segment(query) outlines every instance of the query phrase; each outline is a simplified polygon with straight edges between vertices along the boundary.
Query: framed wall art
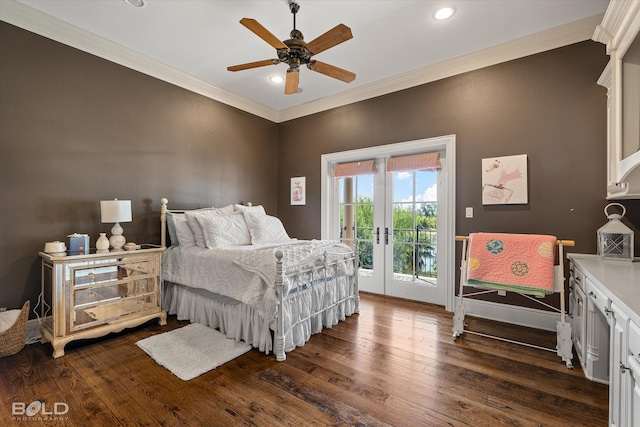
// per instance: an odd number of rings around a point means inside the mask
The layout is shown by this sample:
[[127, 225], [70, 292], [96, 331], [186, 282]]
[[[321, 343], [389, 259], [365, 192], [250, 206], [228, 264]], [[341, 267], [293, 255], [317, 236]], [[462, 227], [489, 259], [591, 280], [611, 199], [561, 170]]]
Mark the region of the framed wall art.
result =
[[515, 155], [509, 156], [497, 157], [482, 159], [482, 201], [483, 205], [507, 204], [528, 204], [528, 185], [527, 178], [528, 174], [527, 165], [527, 155]]
[[305, 177], [295, 177], [291, 179], [291, 205], [306, 205], [306, 181]]

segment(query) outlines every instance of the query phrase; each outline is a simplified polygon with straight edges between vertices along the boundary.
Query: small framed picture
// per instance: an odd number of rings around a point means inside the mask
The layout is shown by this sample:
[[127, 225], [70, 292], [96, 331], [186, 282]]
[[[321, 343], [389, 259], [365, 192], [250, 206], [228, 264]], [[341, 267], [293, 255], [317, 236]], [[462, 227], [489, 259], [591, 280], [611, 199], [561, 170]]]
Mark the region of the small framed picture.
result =
[[482, 201], [483, 205], [505, 204], [528, 204], [527, 161], [527, 154], [519, 155], [499, 157], [482, 159]]
[[305, 181], [306, 181], [305, 177], [295, 177], [291, 179], [291, 205], [306, 205], [306, 185]]

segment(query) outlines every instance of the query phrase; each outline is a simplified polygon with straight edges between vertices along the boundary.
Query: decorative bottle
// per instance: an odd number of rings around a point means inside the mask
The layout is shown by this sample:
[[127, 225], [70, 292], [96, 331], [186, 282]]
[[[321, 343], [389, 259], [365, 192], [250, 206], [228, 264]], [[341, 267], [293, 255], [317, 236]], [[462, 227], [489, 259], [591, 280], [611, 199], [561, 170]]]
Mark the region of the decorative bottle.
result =
[[106, 236], [106, 233], [99, 233], [99, 237], [96, 241], [96, 249], [99, 251], [104, 251], [108, 250], [110, 245], [109, 240]]

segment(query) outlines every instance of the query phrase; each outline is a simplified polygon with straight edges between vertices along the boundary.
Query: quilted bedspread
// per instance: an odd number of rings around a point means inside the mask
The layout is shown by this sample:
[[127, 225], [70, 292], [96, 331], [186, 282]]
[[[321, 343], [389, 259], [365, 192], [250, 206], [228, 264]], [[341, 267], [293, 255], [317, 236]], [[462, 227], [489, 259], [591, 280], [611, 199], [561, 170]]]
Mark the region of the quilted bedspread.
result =
[[[163, 280], [205, 290], [229, 297], [256, 308], [265, 319], [269, 320], [276, 316], [277, 308], [277, 300], [275, 290], [275, 252], [280, 249], [283, 253], [283, 263], [285, 271], [321, 263], [323, 253], [351, 253], [350, 248], [342, 243], [326, 240], [294, 240], [285, 243], [238, 246], [231, 246], [223, 248], [206, 249], [194, 246], [186, 249], [178, 247], [167, 248], [163, 260]], [[285, 287], [289, 284], [285, 279]], [[289, 290], [287, 286], [285, 295]]]
[[496, 289], [509, 290], [541, 297], [554, 291], [554, 263], [556, 240], [556, 236], [542, 235], [485, 233], [472, 233], [469, 237], [469, 245], [467, 261], [467, 283]]

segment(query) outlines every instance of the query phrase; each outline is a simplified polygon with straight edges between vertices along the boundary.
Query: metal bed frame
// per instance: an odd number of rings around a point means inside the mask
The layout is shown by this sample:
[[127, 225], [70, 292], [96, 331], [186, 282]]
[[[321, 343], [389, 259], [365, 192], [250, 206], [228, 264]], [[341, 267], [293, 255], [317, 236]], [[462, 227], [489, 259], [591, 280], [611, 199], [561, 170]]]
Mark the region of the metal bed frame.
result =
[[[325, 252], [322, 257], [322, 264], [307, 267], [301, 269], [296, 266], [287, 266], [282, 262], [283, 254], [279, 249], [275, 253], [275, 269], [276, 273], [275, 286], [279, 309], [277, 315], [276, 328], [274, 332], [273, 351], [278, 361], [286, 361], [285, 346], [285, 337], [296, 326], [348, 300], [353, 299], [355, 304], [354, 313], [359, 313], [358, 264], [358, 239], [353, 239], [353, 250], [352, 254], [346, 254]], [[282, 308], [286, 297], [285, 292], [285, 277], [292, 283], [307, 286], [314, 286], [322, 281], [326, 282], [333, 279], [337, 280], [334, 275], [328, 274], [330, 270], [336, 271], [340, 262], [352, 262], [353, 268], [353, 293], [349, 293], [331, 304], [309, 314], [303, 318], [298, 318], [286, 329], [285, 324]], [[160, 214], [161, 230], [161, 247], [166, 248], [167, 221], [166, 216], [168, 212], [175, 213], [183, 213], [187, 210], [168, 210], [168, 200], [162, 197]], [[289, 291], [289, 295], [300, 288], [296, 286]], [[301, 282], [299, 277], [305, 277], [305, 281]], [[286, 272], [291, 269], [293, 273]]]

